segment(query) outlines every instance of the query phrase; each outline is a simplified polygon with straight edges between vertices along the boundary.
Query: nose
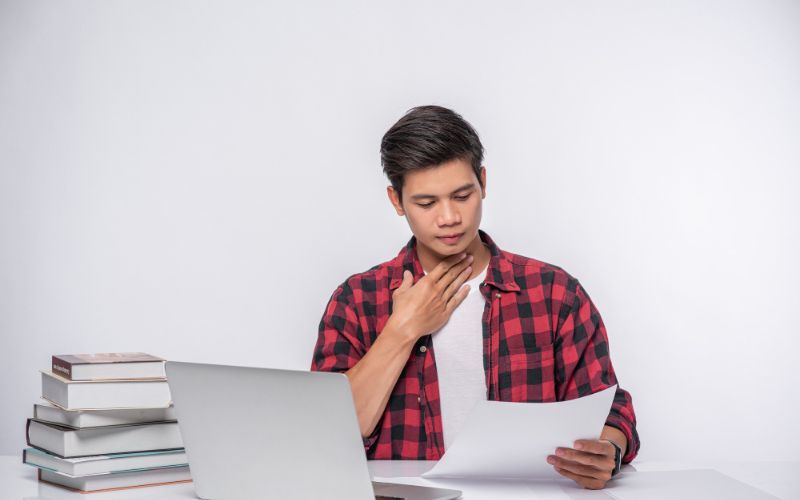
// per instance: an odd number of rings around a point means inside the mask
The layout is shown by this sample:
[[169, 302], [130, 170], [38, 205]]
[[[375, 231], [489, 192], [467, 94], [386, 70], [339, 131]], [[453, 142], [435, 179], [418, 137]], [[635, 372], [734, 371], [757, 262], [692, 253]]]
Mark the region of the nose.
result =
[[440, 210], [437, 223], [441, 226], [448, 226], [460, 224], [461, 220], [460, 214], [453, 202], [448, 200], [439, 204]]

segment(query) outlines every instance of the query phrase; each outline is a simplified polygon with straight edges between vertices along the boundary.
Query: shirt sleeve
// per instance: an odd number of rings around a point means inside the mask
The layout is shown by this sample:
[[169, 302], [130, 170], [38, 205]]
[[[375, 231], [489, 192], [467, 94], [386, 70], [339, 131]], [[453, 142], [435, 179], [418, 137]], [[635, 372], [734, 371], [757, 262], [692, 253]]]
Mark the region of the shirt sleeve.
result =
[[616, 392], [606, 424], [619, 429], [627, 438], [627, 449], [622, 461], [627, 463], [633, 460], [639, 451], [640, 443], [636, 427], [636, 420], [631, 395], [619, 386], [610, 358], [608, 341], [605, 327], [599, 313], [586, 292], [580, 284], [576, 282], [574, 295], [562, 305], [555, 339], [557, 396], [560, 401], [573, 399], [600, 391], [617, 384]]
[[[345, 293], [346, 285], [342, 285], [335, 290], [331, 297], [320, 322], [317, 339], [312, 358], [311, 371], [345, 372], [354, 366], [363, 356], [365, 351], [360, 340], [360, 328], [358, 319], [355, 309], [348, 298], [349, 294]], [[378, 437], [380, 426], [380, 422], [376, 426], [371, 435], [362, 439], [366, 452], [376, 443]]]

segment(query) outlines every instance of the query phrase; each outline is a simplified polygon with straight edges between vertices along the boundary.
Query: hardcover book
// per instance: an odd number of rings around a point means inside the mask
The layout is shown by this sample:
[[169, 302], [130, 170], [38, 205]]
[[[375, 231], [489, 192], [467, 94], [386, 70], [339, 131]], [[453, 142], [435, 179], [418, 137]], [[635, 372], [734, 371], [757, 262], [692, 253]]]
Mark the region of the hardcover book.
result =
[[171, 450], [88, 456], [76, 458], [62, 458], [35, 448], [28, 448], [23, 451], [23, 462], [32, 466], [51, 470], [72, 476], [80, 476], [148, 469], [189, 465], [184, 449]]
[[39, 481], [50, 483], [83, 493], [107, 491], [139, 487], [190, 482], [191, 478], [189, 467], [170, 467], [166, 468], [84, 476], [71, 476], [61, 473], [44, 469], [39, 469]]
[[88, 456], [147, 451], [155, 451], [184, 448], [177, 422], [169, 422], [112, 426], [82, 429], [74, 429], [54, 424], [28, 419], [26, 435], [28, 445], [48, 452], [61, 458], [72, 458]]
[[69, 380], [126, 379], [131, 378], [165, 378], [164, 359], [144, 353], [134, 352], [136, 353], [109, 353], [52, 355], [52, 371], [57, 374]]
[[174, 407], [108, 409], [68, 410], [54, 405], [40, 404], [35, 404], [33, 414], [35, 420], [50, 422], [77, 429], [104, 426], [169, 421], [176, 421]]
[[168, 407], [171, 403], [171, 397], [166, 379], [99, 380], [87, 381], [72, 381], [52, 373], [42, 371], [42, 397], [60, 407], [68, 410], [81, 409], [126, 408], [143, 408]]

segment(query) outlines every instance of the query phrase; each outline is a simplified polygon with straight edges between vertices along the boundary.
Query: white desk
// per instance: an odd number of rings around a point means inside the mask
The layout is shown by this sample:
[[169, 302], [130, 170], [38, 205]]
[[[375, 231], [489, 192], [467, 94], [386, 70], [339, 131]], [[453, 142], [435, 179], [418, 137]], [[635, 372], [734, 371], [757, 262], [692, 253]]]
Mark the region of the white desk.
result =
[[[21, 456], [0, 456], [0, 498], [12, 500], [58, 499], [107, 500], [157, 499], [167, 500], [196, 498], [191, 483], [83, 495], [50, 485], [37, 483], [35, 468], [21, 464]], [[627, 465], [623, 473], [630, 475], [640, 472], [661, 472], [702, 468], [711, 468], [784, 500], [800, 499], [800, 462], [733, 462], [725, 464], [634, 462], [635, 469]], [[539, 498], [573, 500], [578, 499], [609, 499], [625, 493], [624, 475], [612, 482], [612, 487], [598, 491], [580, 489], [571, 481], [562, 479], [539, 486], [523, 487], [501, 483], [494, 485], [476, 485], [466, 481], [453, 481], [453, 486], [463, 491], [463, 500], [518, 498]], [[369, 464], [371, 474], [375, 477], [415, 478], [432, 466], [435, 462], [395, 461], [374, 461]]]

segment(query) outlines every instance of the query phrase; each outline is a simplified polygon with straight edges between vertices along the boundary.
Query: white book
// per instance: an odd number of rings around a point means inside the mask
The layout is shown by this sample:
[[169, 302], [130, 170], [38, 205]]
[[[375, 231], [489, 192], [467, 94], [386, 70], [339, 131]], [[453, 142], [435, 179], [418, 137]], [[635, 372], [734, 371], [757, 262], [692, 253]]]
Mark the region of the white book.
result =
[[42, 371], [42, 397], [47, 400], [65, 409], [137, 408], [148, 407], [168, 407], [171, 403], [171, 397], [166, 379], [127, 380], [79, 381], [69, 380], [47, 371]]
[[43, 469], [39, 469], [39, 480], [45, 482], [62, 486], [82, 492], [91, 492], [145, 486], [153, 486], [181, 482], [191, 481], [191, 475], [188, 467], [172, 467], [168, 468], [147, 470], [74, 477], [57, 472]]
[[183, 449], [174, 450], [100, 455], [75, 458], [62, 458], [35, 448], [28, 448], [23, 451], [23, 462], [32, 466], [51, 470], [72, 476], [80, 476], [128, 471], [136, 469], [147, 469], [189, 465], [187, 455]]
[[33, 419], [55, 423], [69, 427], [82, 428], [166, 421], [176, 421], [174, 406], [164, 408], [136, 408], [112, 409], [67, 410], [54, 405], [34, 404]]
[[27, 444], [63, 458], [71, 458], [84, 456], [184, 448], [177, 422], [150, 423], [75, 429], [54, 424], [28, 419], [27, 434]]

